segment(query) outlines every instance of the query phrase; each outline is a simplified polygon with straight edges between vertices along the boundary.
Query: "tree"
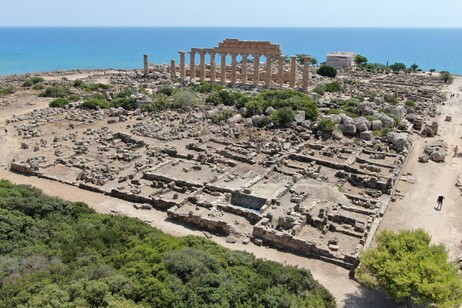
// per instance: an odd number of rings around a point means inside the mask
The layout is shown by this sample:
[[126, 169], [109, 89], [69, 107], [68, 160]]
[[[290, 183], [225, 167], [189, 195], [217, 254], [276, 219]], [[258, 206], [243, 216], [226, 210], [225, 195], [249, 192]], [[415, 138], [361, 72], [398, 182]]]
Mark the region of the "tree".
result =
[[323, 65], [317, 70], [317, 74], [321, 75], [321, 76], [334, 78], [337, 74], [337, 69], [331, 66]]
[[317, 59], [315, 58], [310, 55], [306, 54], [296, 54], [296, 61], [300, 63], [300, 64], [304, 64], [304, 58], [306, 57], [310, 57], [310, 64], [315, 65], [318, 63]]
[[419, 66], [415, 63], [413, 64], [409, 67], [414, 73], [418, 68]]
[[410, 304], [430, 305], [434, 304], [443, 307], [453, 307], [462, 303], [462, 281], [455, 264], [448, 262], [448, 253], [443, 244], [436, 245], [431, 243], [431, 236], [422, 229], [416, 230], [403, 230], [397, 233], [389, 231], [384, 231], [377, 236], [377, 247], [364, 252], [360, 259], [361, 263], [356, 272], [357, 279], [362, 283], [370, 287], [383, 287], [388, 296], [392, 297], [398, 302], [406, 302]]
[[356, 55], [354, 60], [357, 65], [361, 65], [361, 64], [369, 62], [367, 58], [363, 56], [358, 54], [359, 55]]
[[396, 63], [393, 64], [389, 66], [393, 71], [394, 72], [398, 72], [402, 70], [406, 70], [406, 66], [405, 64], [396, 62]]
[[442, 78], [444, 83], [449, 84], [451, 84], [453, 81], [453, 76], [447, 71], [442, 71], [441, 74]]
[[271, 121], [278, 127], [287, 127], [294, 121], [295, 117], [295, 113], [291, 107], [285, 107], [277, 110], [272, 113], [270, 117]]

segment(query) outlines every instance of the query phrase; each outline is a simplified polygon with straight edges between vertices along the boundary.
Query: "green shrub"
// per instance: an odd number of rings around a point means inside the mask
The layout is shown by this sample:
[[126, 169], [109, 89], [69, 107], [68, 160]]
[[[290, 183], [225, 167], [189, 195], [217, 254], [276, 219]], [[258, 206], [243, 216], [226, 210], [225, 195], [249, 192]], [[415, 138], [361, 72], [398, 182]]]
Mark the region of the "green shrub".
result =
[[49, 107], [55, 108], [57, 107], [61, 108], [69, 104], [69, 100], [65, 98], [57, 98], [49, 103]]
[[312, 90], [316, 93], [320, 95], [324, 95], [326, 90], [325, 86], [323, 85], [318, 85]]
[[93, 83], [86, 86], [86, 90], [87, 89], [91, 91], [100, 90], [106, 90], [112, 88], [112, 86], [108, 84], [97, 83]]
[[42, 97], [62, 98], [67, 97], [70, 93], [69, 87], [61, 85], [57, 85], [55, 86], [47, 87], [44, 92], [40, 93], [39, 96]]
[[45, 86], [42, 84], [40, 83], [35, 85], [31, 88], [34, 90], [41, 90], [45, 89]]
[[336, 126], [336, 123], [333, 121], [329, 119], [325, 120], [319, 121], [318, 128], [322, 133], [327, 134], [332, 134]]
[[42, 77], [39, 76], [35, 76], [31, 78], [31, 82], [34, 84], [41, 83], [39, 82], [43, 82], [46, 80]]
[[194, 86], [194, 90], [200, 93], [209, 93], [213, 91], [218, 91], [226, 88], [222, 85], [215, 83], [214, 83], [203, 81], [202, 80], [198, 86]]
[[186, 90], [179, 90], [175, 92], [172, 96], [172, 99], [171, 108], [181, 111], [188, 111], [192, 109], [199, 101], [199, 99], [197, 95], [193, 91], [185, 89]]
[[239, 109], [240, 108], [244, 106], [246, 102], [248, 102], [249, 98], [245, 95], [239, 92], [227, 90], [226, 89], [222, 89], [208, 96], [206, 100], [206, 103], [216, 105], [222, 104], [228, 106], [234, 106]]
[[23, 82], [22, 86], [25, 87], [30, 87], [34, 85], [32, 81], [31, 80], [27, 80]]
[[211, 119], [212, 123], [216, 123], [225, 122], [235, 114], [236, 113], [231, 110], [227, 109], [224, 109], [212, 115], [210, 119]]
[[87, 86], [84, 81], [80, 79], [76, 79], [73, 84], [74, 87], [79, 88], [85, 89]]
[[441, 72], [441, 76], [442, 78], [444, 83], [448, 84], [452, 84], [453, 80], [453, 76], [447, 71], [443, 71]]
[[167, 96], [171, 96], [174, 92], [174, 89], [171, 87], [165, 87], [161, 88], [158, 92], [159, 94], [163, 94]]
[[415, 101], [414, 101], [410, 99], [409, 99], [405, 101], [405, 105], [411, 107], [416, 107], [416, 105]]
[[293, 122], [295, 118], [295, 114], [294, 110], [290, 107], [283, 107], [273, 112], [270, 117], [271, 120], [276, 127], [288, 127]]
[[68, 95], [67, 98], [69, 101], [76, 101], [80, 100], [80, 96], [77, 94], [70, 94], [72, 95]]
[[341, 92], [342, 90], [342, 86], [336, 81], [332, 81], [334, 82], [328, 83], [325, 86], [325, 91], [330, 92]]
[[4, 88], [0, 90], [0, 97], [10, 94], [14, 93], [16, 92], [16, 88], [11, 86], [10, 87]]
[[329, 109], [327, 113], [328, 114], [333, 114], [337, 115], [343, 112], [342, 110], [336, 109]]
[[398, 103], [398, 101], [396, 97], [393, 96], [389, 99], [385, 101], [393, 105], [397, 105]]
[[405, 71], [406, 69], [406, 65], [402, 63], [395, 62], [395, 63], [389, 66], [392, 71], [396, 73], [397, 72], [402, 71], [400, 70]]
[[111, 105], [106, 99], [103, 98], [92, 97], [85, 99], [86, 100], [82, 103], [81, 107], [85, 109], [108, 109], [112, 106]]
[[336, 77], [337, 73], [337, 69], [331, 66], [323, 65], [317, 70], [317, 74], [318, 74], [325, 77], [329, 77], [333, 78]]

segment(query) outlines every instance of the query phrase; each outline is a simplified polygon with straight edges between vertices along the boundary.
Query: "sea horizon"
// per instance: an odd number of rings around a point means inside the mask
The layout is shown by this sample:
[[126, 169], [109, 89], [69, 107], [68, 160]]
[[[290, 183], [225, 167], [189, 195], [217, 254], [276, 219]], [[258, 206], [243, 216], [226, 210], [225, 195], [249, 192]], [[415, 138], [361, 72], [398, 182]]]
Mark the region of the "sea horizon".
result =
[[350, 51], [366, 56], [370, 63], [392, 64], [396, 62], [401, 62], [409, 66], [415, 63], [424, 70], [448, 71], [455, 74], [462, 74], [462, 64], [459, 60], [459, 56], [462, 52], [462, 28], [434, 27], [213, 27], [206, 26], [180, 27], [158, 26], [154, 27], [140, 26], [123, 27], [114, 26], [0, 26], [0, 75], [4, 75], [79, 69], [132, 69], [141, 68], [143, 54], [148, 54], [150, 63], [169, 63], [172, 58], [179, 64], [178, 51], [188, 51], [192, 48], [210, 48], [227, 38], [235, 38], [243, 40], [261, 40], [279, 44], [284, 55], [309, 54], [317, 58], [319, 62], [324, 62], [327, 54], [336, 51]]

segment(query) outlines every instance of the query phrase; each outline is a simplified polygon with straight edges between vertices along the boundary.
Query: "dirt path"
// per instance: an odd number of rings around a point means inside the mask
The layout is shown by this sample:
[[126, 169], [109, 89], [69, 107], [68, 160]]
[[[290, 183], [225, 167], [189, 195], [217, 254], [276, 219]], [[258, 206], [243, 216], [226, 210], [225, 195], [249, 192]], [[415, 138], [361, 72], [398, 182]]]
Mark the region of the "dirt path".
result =
[[[459, 149], [462, 149], [462, 77], [455, 77], [453, 84], [446, 88], [448, 99], [445, 105], [440, 107], [441, 114], [436, 119], [440, 125], [437, 138], [423, 138], [413, 135], [414, 147], [411, 156], [404, 170], [404, 174], [410, 172], [415, 179], [414, 184], [402, 181], [398, 184], [398, 189], [403, 196], [395, 202], [390, 204], [380, 226], [379, 230], [394, 230], [423, 228], [430, 234], [435, 243], [443, 243], [448, 247], [450, 256], [454, 258], [462, 253], [462, 224], [460, 220], [462, 216], [462, 198], [459, 190], [455, 185], [458, 177], [462, 172], [462, 156], [452, 158], [454, 145], [459, 145]], [[444, 163], [437, 163], [430, 161], [426, 164], [418, 163], [418, 157], [422, 154], [425, 144], [436, 139], [442, 139], [448, 143], [448, 155]], [[435, 210], [437, 195], [444, 195], [445, 199], [441, 210]], [[452, 115], [452, 122], [444, 121], [446, 115]], [[452, 99], [449, 94], [455, 94]]]

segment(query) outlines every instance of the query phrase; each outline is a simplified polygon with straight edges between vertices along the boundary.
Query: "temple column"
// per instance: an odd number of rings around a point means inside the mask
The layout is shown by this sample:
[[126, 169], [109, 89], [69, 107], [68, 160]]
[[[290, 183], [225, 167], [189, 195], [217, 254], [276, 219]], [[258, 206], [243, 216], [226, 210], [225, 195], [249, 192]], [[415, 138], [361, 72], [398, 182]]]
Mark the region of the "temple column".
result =
[[204, 51], [199, 51], [200, 57], [200, 62], [199, 66], [200, 72], [200, 80], [205, 80], [205, 58], [206, 52]]
[[262, 55], [256, 54], [253, 55], [254, 59], [254, 78], [253, 83], [254, 85], [258, 85], [259, 81], [259, 74], [260, 60], [260, 56]]
[[195, 51], [191, 51], [190, 54], [190, 80], [194, 79], [196, 77], [195, 70], [195, 56], [196, 52]]
[[171, 77], [176, 77], [176, 64], [175, 60], [172, 59], [171, 61], [170, 70]]
[[144, 76], [147, 77], [149, 73], [148, 55], [146, 54], [144, 54]]
[[284, 57], [283, 55], [279, 55], [278, 62], [278, 83], [280, 87], [283, 87], [284, 83]]
[[241, 83], [246, 85], [248, 77], [247, 74], [247, 69], [248, 55], [246, 54], [242, 54], [242, 78]]
[[265, 82], [265, 86], [268, 87], [269, 87], [271, 83], [272, 73], [272, 55], [266, 55], [266, 69]]
[[232, 59], [231, 68], [231, 83], [233, 86], [236, 82], [237, 78], [237, 64], [236, 57], [237, 59], [237, 54], [232, 53], [231, 55]]
[[210, 82], [215, 82], [215, 74], [216, 69], [215, 52], [210, 52]]
[[227, 54], [225, 53], [220, 53], [221, 59], [221, 83], [224, 84], [226, 83], [226, 58]]
[[296, 79], [297, 68], [296, 61], [296, 56], [292, 56], [290, 57], [291, 61], [291, 65], [290, 80], [290, 87], [294, 88], [295, 87]]
[[183, 84], [184, 81], [186, 76], [185, 63], [185, 56], [186, 52], [182, 51], [180, 53], [179, 51], [180, 57], [180, 79]]
[[309, 79], [310, 59], [311, 61], [310, 57], [305, 56], [304, 59], [303, 75], [302, 84], [302, 88], [305, 90], [307, 90], [309, 85]]

